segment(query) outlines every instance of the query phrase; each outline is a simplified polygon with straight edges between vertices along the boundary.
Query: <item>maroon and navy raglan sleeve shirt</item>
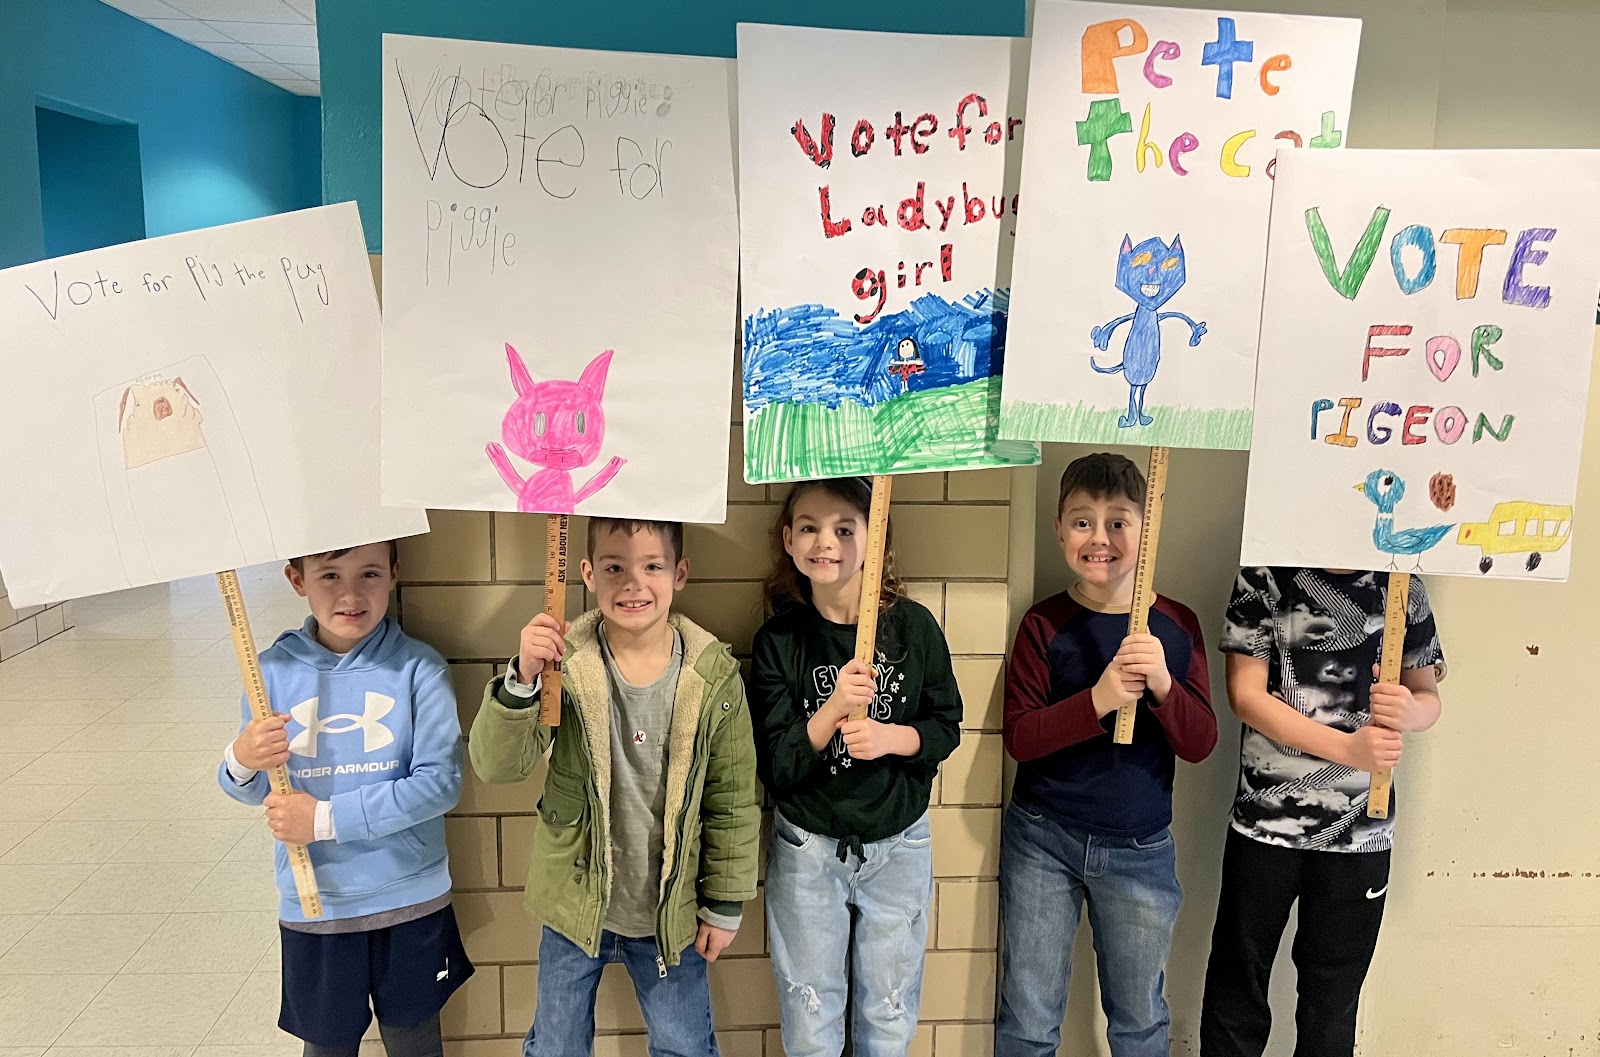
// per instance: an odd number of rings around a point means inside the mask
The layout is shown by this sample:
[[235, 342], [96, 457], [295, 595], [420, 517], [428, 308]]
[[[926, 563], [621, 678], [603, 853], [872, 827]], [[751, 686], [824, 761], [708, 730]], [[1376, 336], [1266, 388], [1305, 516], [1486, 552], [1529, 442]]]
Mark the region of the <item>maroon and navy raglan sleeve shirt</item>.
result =
[[1024, 808], [1078, 830], [1112, 837], [1144, 837], [1169, 826], [1175, 755], [1193, 763], [1204, 759], [1216, 744], [1216, 721], [1210, 705], [1209, 673], [1203, 639], [1197, 620], [1187, 608], [1159, 595], [1150, 615], [1150, 632], [1161, 641], [1173, 683], [1165, 703], [1158, 707], [1148, 693], [1139, 706], [1132, 745], [1114, 746], [1111, 737], [1115, 716], [1096, 717], [1090, 692], [1127, 635], [1127, 612], [1097, 612], [1066, 592], [1037, 603], [1022, 620], [1006, 674], [1003, 741], [1019, 764], [1013, 800]]

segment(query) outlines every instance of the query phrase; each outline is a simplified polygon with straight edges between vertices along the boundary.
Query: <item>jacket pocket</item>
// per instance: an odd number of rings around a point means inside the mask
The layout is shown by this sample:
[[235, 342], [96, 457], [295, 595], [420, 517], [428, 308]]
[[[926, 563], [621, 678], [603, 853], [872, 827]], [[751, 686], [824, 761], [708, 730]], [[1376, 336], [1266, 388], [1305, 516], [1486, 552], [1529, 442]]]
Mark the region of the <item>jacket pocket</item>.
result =
[[538, 905], [538, 914], [548, 922], [561, 929], [575, 929], [586, 920], [598, 895], [597, 883], [599, 872], [593, 861], [594, 849], [593, 822], [586, 797], [557, 782], [548, 782], [539, 803], [527, 883], [529, 899]]

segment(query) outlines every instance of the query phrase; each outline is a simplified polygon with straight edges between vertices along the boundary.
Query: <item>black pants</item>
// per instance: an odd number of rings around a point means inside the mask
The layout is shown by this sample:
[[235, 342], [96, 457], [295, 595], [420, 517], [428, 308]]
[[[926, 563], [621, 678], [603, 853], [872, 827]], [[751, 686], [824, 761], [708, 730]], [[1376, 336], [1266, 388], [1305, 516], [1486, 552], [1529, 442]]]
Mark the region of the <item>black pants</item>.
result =
[[1267, 985], [1293, 902], [1300, 901], [1298, 927], [1292, 953], [1298, 976], [1295, 1057], [1352, 1057], [1359, 995], [1377, 943], [1387, 892], [1390, 852], [1347, 853], [1290, 849], [1254, 841], [1230, 829], [1227, 837], [1220, 897], [1205, 986], [1201, 1028], [1201, 1057], [1261, 1057], [1272, 1027]]

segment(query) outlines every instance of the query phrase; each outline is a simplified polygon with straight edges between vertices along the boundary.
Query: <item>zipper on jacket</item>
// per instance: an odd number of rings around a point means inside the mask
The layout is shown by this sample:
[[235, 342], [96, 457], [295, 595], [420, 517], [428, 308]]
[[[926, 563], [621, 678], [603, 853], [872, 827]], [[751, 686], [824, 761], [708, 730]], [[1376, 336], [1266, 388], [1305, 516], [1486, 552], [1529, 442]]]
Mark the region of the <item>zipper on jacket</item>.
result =
[[[587, 770], [586, 785], [589, 796], [589, 806], [594, 828], [600, 838], [597, 844], [598, 854], [598, 868], [601, 884], [598, 915], [591, 925], [595, 948], [598, 953], [605, 912], [606, 893], [606, 852], [608, 839], [604, 831], [604, 816], [599, 809], [598, 787], [595, 778], [593, 761], [591, 757]], [[578, 737], [582, 740], [587, 755], [587, 733], [578, 708], [571, 708], [572, 722], [578, 729]], [[591, 849], [591, 859], [595, 856], [597, 850]]]
[[[676, 827], [679, 834], [677, 856], [668, 875], [661, 886], [661, 893], [658, 905], [656, 939], [658, 951], [657, 960], [659, 977], [664, 979], [666, 974], [664, 956], [667, 945], [665, 939], [665, 912], [667, 905], [667, 896], [679, 874], [679, 868], [686, 845], [682, 828], [689, 800], [689, 790], [693, 788], [701, 767], [701, 761], [709, 757], [711, 734], [708, 728], [705, 732], [706, 741], [704, 753], [696, 752], [686, 785], [683, 803], [679, 807]], [[719, 693], [708, 695], [704, 700], [717, 700], [727, 695]], [[719, 691], [726, 689], [727, 679], [717, 687]]]

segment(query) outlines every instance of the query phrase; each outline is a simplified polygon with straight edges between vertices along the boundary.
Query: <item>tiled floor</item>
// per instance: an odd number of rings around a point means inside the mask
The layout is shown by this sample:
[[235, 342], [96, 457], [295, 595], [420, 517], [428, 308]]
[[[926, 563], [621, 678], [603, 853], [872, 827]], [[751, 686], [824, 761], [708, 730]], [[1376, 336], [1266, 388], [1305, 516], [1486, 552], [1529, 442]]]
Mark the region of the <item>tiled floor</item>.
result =
[[[237, 732], [240, 680], [215, 580], [210, 577], [79, 601], [76, 628], [0, 666], [0, 1057], [291, 1057], [301, 1046], [276, 1028], [279, 982], [271, 839], [259, 812], [228, 799], [214, 785], [222, 745]], [[240, 572], [254, 632], [265, 644], [307, 613], [275, 566]]]

